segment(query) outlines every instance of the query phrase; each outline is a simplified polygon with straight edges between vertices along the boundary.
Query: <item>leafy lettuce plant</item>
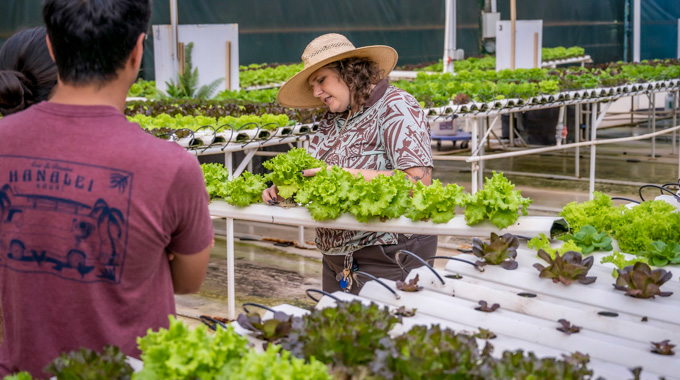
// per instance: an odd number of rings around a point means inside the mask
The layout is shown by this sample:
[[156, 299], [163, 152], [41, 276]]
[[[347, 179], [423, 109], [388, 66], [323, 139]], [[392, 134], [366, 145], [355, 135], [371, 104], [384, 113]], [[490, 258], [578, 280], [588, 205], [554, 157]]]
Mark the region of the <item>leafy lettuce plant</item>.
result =
[[532, 201], [528, 198], [523, 198], [518, 190], [514, 190], [515, 185], [505, 178], [501, 172], [497, 173], [494, 170], [492, 178], [486, 178], [484, 188], [473, 195], [466, 207], [465, 212], [465, 218], [468, 225], [473, 225], [488, 219], [497, 227], [502, 229], [511, 225], [519, 218], [518, 211], [521, 211], [523, 215], [527, 215], [527, 208]]
[[339, 167], [335, 166], [329, 168], [323, 168], [313, 177], [295, 194], [295, 201], [306, 206], [314, 220], [321, 221], [329, 219], [335, 219], [348, 210], [351, 204], [351, 194], [355, 185], [360, 179], [355, 178], [353, 175]]
[[506, 379], [591, 379], [594, 372], [587, 367], [588, 358], [584, 358], [582, 362], [575, 362], [573, 359], [569, 360], [563, 360], [551, 357], [545, 358], [537, 358], [533, 352], [525, 353], [521, 350], [515, 351], [504, 351], [502, 357], [498, 359], [488, 356], [484, 357], [484, 362], [478, 365], [475, 369], [474, 374], [478, 376], [472, 378], [495, 380]]
[[650, 264], [656, 266], [664, 266], [670, 264], [680, 264], [680, 244], [673, 242], [667, 244], [661, 241], [653, 241], [648, 245], [646, 250], [638, 253], [638, 254], [647, 258], [649, 263]]
[[203, 173], [207, 191], [211, 200], [222, 196], [224, 192], [224, 185], [228, 179], [228, 175], [226, 169], [223, 165], [215, 163], [203, 164], [201, 166]]
[[255, 338], [271, 342], [276, 342], [289, 334], [292, 327], [292, 316], [282, 312], [276, 311], [271, 319], [266, 320], [262, 320], [259, 313], [248, 313], [247, 315], [242, 313], [236, 318], [240, 326], [247, 330], [254, 332]]
[[299, 190], [308, 179], [302, 176], [301, 171], [306, 169], [317, 168], [326, 166], [324, 162], [313, 158], [305, 149], [300, 148], [291, 149], [287, 154], [280, 154], [273, 158], [263, 163], [264, 167], [273, 171], [266, 175], [267, 180], [271, 181], [277, 186], [280, 196], [284, 198], [290, 198]]
[[224, 182], [223, 191], [220, 195], [230, 204], [242, 207], [245, 207], [255, 203], [260, 203], [262, 200], [262, 192], [267, 188], [266, 181], [263, 176], [244, 171], [240, 176], [230, 181]]
[[371, 366], [375, 374], [381, 378], [396, 379], [464, 379], [475, 377], [469, 375], [481, 359], [480, 351], [474, 338], [463, 334], [456, 334], [453, 330], [443, 329], [438, 325], [430, 326], [415, 326], [406, 333], [386, 343], [388, 345], [377, 352]]
[[568, 241], [564, 242], [562, 246], [558, 248], [552, 248], [550, 239], [543, 233], [540, 234], [529, 240], [527, 244], [528, 248], [536, 249], [538, 251], [542, 250], [546, 252], [554, 260], [556, 252], [560, 251], [563, 253], [570, 251], [573, 251], [581, 253], [581, 248], [572, 241]]
[[472, 253], [481, 259], [475, 263], [481, 266], [489, 264], [494, 265], [499, 265], [505, 269], [509, 270], [513, 270], [517, 268], [518, 264], [515, 260], [517, 253], [517, 249], [519, 246], [519, 241], [517, 237], [509, 233], [500, 236], [492, 232], [490, 236], [490, 242], [487, 243], [477, 238], [473, 238], [473, 242]]
[[464, 188], [455, 184], [449, 184], [444, 187], [438, 179], [434, 179], [431, 185], [427, 186], [418, 181], [415, 186], [410, 206], [407, 211], [405, 216], [414, 221], [425, 220], [431, 220], [435, 223], [445, 223], [451, 220], [455, 214], [455, 206], [464, 206], [470, 196], [464, 193]]
[[549, 278], [555, 283], [561, 282], [565, 285], [570, 285], [574, 280], [585, 285], [590, 284], [596, 281], [596, 277], [585, 277], [592, 266], [593, 260], [592, 256], [583, 259], [580, 253], [573, 251], [568, 251], [561, 255], [557, 251], [553, 260], [549, 254], [543, 250], [539, 250], [538, 256], [547, 262], [550, 266], [546, 267], [537, 263], [533, 265], [540, 273], [539, 277], [544, 278]]
[[615, 284], [613, 284], [615, 289], [625, 291], [627, 295], [637, 298], [653, 298], [657, 296], [667, 297], [673, 294], [672, 292], [663, 292], [659, 289], [664, 283], [671, 279], [673, 273], [660, 269], [652, 270], [647, 264], [639, 262], [631, 266], [618, 270], [619, 274]]
[[3, 380], [31, 380], [33, 379], [30, 373], [28, 372], [23, 371], [21, 372], [16, 373], [4, 377]]
[[258, 353], [253, 350], [248, 351], [241, 360], [238, 369], [228, 372], [223, 370], [223, 379], [245, 380], [258, 379], [279, 379], [314, 380], [331, 380], [332, 378], [326, 365], [312, 357], [307, 360], [301, 359], [291, 356], [290, 352], [283, 350], [277, 345], [270, 345], [264, 353]]
[[577, 233], [584, 225], [591, 225], [597, 230], [612, 234], [619, 223], [623, 212], [624, 206], [614, 207], [613, 202], [609, 196], [600, 192], [593, 192], [594, 198], [595, 199], [581, 203], [575, 202], [568, 203], [559, 214], [569, 223], [570, 228], [573, 233]]
[[220, 378], [220, 372], [228, 372], [237, 367], [241, 358], [248, 350], [248, 344], [247, 339], [237, 334], [230, 325], [228, 329], [218, 328], [214, 335], [208, 333], [206, 326], [200, 326], [191, 329], [183, 323], [170, 316], [170, 325], [167, 330], [162, 328], [155, 332], [150, 329], [146, 336], [137, 339], [138, 346], [142, 352], [141, 358], [145, 364], [142, 371], [135, 374], [135, 379], [197, 379], [208, 380]]
[[619, 224], [612, 236], [616, 239], [621, 250], [628, 253], [635, 254], [645, 250], [653, 241], [674, 242], [680, 242], [680, 214], [674, 206], [663, 200], [649, 200], [624, 211]]
[[104, 348], [102, 354], [85, 348], [78, 350], [63, 354], [54, 360], [45, 368], [45, 372], [49, 373], [60, 379], [88, 379], [96, 380], [119, 379], [130, 379], [134, 370], [126, 361], [126, 355], [122, 353], [118, 347], [109, 345]]
[[599, 233], [592, 225], [584, 225], [577, 233], [564, 235], [561, 239], [567, 241], [571, 241], [581, 248], [581, 253], [585, 255], [589, 254], [596, 250], [609, 251], [613, 249], [612, 244], [612, 239], [604, 232]]
[[367, 222], [372, 218], [376, 217], [385, 220], [403, 215], [410, 203], [410, 191], [413, 187], [413, 183], [406, 178], [405, 173], [396, 170], [392, 175], [386, 176], [381, 174], [366, 182], [361, 174], [356, 177], [361, 180], [353, 183], [354, 186], [350, 195], [350, 203], [349, 212], [353, 214], [358, 221], [363, 222]]
[[376, 351], [384, 348], [384, 344], [389, 341], [388, 332], [399, 322], [399, 318], [391, 314], [387, 308], [381, 308], [374, 304], [365, 307], [360, 301], [353, 301], [338, 304], [336, 308], [327, 308], [313, 311], [304, 317], [294, 319], [293, 328], [288, 337], [282, 340], [281, 345], [284, 349], [291, 351], [293, 355], [299, 358], [307, 358], [314, 357], [318, 360], [329, 365], [333, 373], [343, 378], [349, 378], [353, 376], [360, 378], [367, 376], [370, 371], [368, 365], [373, 361]]
[[619, 274], [618, 269], [623, 269], [628, 266], [632, 266], [638, 262], [648, 263], [647, 259], [643, 257], [637, 257], [633, 259], [628, 260], [625, 255], [617, 251], [615, 251], [608, 255], [601, 258], [600, 263], [612, 263], [617, 267], [613, 269], [612, 277], [617, 278]]

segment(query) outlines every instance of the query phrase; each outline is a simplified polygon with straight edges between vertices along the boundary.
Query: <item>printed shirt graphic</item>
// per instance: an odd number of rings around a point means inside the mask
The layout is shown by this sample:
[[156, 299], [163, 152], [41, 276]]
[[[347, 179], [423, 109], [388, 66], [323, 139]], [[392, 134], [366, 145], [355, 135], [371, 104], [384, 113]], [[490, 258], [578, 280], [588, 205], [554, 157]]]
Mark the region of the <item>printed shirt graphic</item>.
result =
[[[32, 157], [10, 156], [0, 156], [3, 166], [2, 170], [5, 183], [0, 182], [0, 262], [9, 269], [29, 273], [48, 273], [69, 280], [85, 282], [107, 281], [115, 283], [120, 281], [126, 255], [131, 184], [133, 177], [132, 173], [111, 168]], [[94, 184], [107, 184], [103, 186], [97, 186], [97, 192], [93, 193]]]
[[[377, 84], [363, 110], [351, 118], [341, 137], [340, 132], [345, 122], [344, 115], [328, 112], [319, 123], [319, 130], [311, 140], [309, 150], [313, 157], [319, 158], [331, 149], [324, 161], [329, 165], [335, 165], [346, 168], [381, 170], [403, 170], [415, 167], [433, 167], [429, 124], [421, 107], [414, 97], [404, 91], [389, 85], [386, 79]], [[316, 246], [325, 254], [344, 254], [355, 251], [365, 246], [397, 244], [397, 233], [388, 233], [341, 230], [317, 228]], [[339, 138], [338, 144], [333, 148]]]
[[176, 144], [158, 139], [146, 133], [136, 124], [130, 123], [120, 111], [108, 106], [76, 106], [43, 102], [19, 113], [0, 119], [0, 297], [5, 326], [4, 340], [0, 348], [0, 377], [26, 369], [36, 378], [46, 378], [44, 367], [60, 354], [85, 347], [99, 352], [106, 344], [118, 345], [125, 354], [138, 357], [137, 337], [146, 335], [147, 330], [168, 327], [168, 315], [175, 313], [172, 279], [167, 253], [188, 254], [199, 252], [210, 245], [213, 235], [204, 180], [197, 160]]

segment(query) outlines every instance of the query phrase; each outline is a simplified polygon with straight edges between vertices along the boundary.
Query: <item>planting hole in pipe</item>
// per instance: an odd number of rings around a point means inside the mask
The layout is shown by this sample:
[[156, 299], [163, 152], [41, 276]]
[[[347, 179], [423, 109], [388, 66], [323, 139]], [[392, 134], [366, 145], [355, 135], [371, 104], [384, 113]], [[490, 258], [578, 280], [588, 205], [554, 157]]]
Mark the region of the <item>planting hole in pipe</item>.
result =
[[529, 298], [534, 298], [538, 295], [532, 293], [524, 292], [520, 293], [517, 294], [517, 295], [522, 297]]
[[598, 312], [598, 315], [609, 317], [618, 317], [619, 314], [614, 312], [600, 311], [602, 312]]

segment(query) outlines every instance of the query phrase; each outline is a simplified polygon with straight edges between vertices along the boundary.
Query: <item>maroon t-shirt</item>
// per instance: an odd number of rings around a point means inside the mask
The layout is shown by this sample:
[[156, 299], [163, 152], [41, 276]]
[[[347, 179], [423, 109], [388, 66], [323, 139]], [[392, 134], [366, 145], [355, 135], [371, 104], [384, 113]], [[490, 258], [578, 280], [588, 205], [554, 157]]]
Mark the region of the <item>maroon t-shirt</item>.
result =
[[135, 339], [152, 329], [169, 326], [168, 315], [176, 313], [167, 250], [183, 254], [197, 253], [209, 246], [214, 236], [208, 211], [208, 197], [200, 167], [196, 159], [174, 143], [158, 139], [146, 133], [136, 124], [128, 122], [122, 113], [110, 106], [74, 106], [43, 102], [23, 112], [0, 119], [0, 296], [5, 326], [5, 337], [0, 350], [0, 376], [25, 369], [35, 376], [45, 377], [42, 371], [47, 364], [62, 353], [84, 347], [99, 351], [107, 344], [118, 345], [127, 355], [140, 356]]

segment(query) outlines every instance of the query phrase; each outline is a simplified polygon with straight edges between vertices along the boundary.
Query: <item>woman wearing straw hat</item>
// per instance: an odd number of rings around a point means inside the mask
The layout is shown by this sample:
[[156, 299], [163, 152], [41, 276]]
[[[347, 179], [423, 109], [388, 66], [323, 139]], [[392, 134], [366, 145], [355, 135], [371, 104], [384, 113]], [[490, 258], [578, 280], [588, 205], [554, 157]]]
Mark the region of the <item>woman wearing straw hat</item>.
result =
[[[277, 99], [281, 105], [296, 108], [328, 107], [328, 111], [319, 123], [318, 133], [311, 140], [309, 150], [312, 155], [330, 165], [336, 165], [355, 175], [361, 173], [367, 181], [380, 174], [389, 175], [400, 169], [414, 182], [419, 180], [428, 186], [431, 182], [431, 173], [433, 165], [430, 142], [430, 130], [425, 114], [414, 97], [404, 91], [389, 85], [387, 77], [397, 63], [397, 53], [392, 47], [379, 45], [357, 48], [345, 37], [339, 34], [326, 34], [315, 39], [308, 44], [302, 55], [304, 68], [281, 87]], [[349, 272], [359, 270], [384, 278], [403, 281], [404, 273], [395, 261], [395, 255], [398, 250], [408, 250], [426, 259], [436, 254], [437, 236], [352, 231], [318, 228], [316, 242], [323, 255], [323, 290], [328, 291], [345, 290], [357, 294], [360, 286], [345, 275]], [[276, 186], [263, 191], [263, 201], [274, 205], [283, 199], [278, 196]], [[401, 264], [410, 269], [421, 265], [416, 259], [403, 255]], [[304, 176], [314, 176], [319, 169], [304, 170]]]

